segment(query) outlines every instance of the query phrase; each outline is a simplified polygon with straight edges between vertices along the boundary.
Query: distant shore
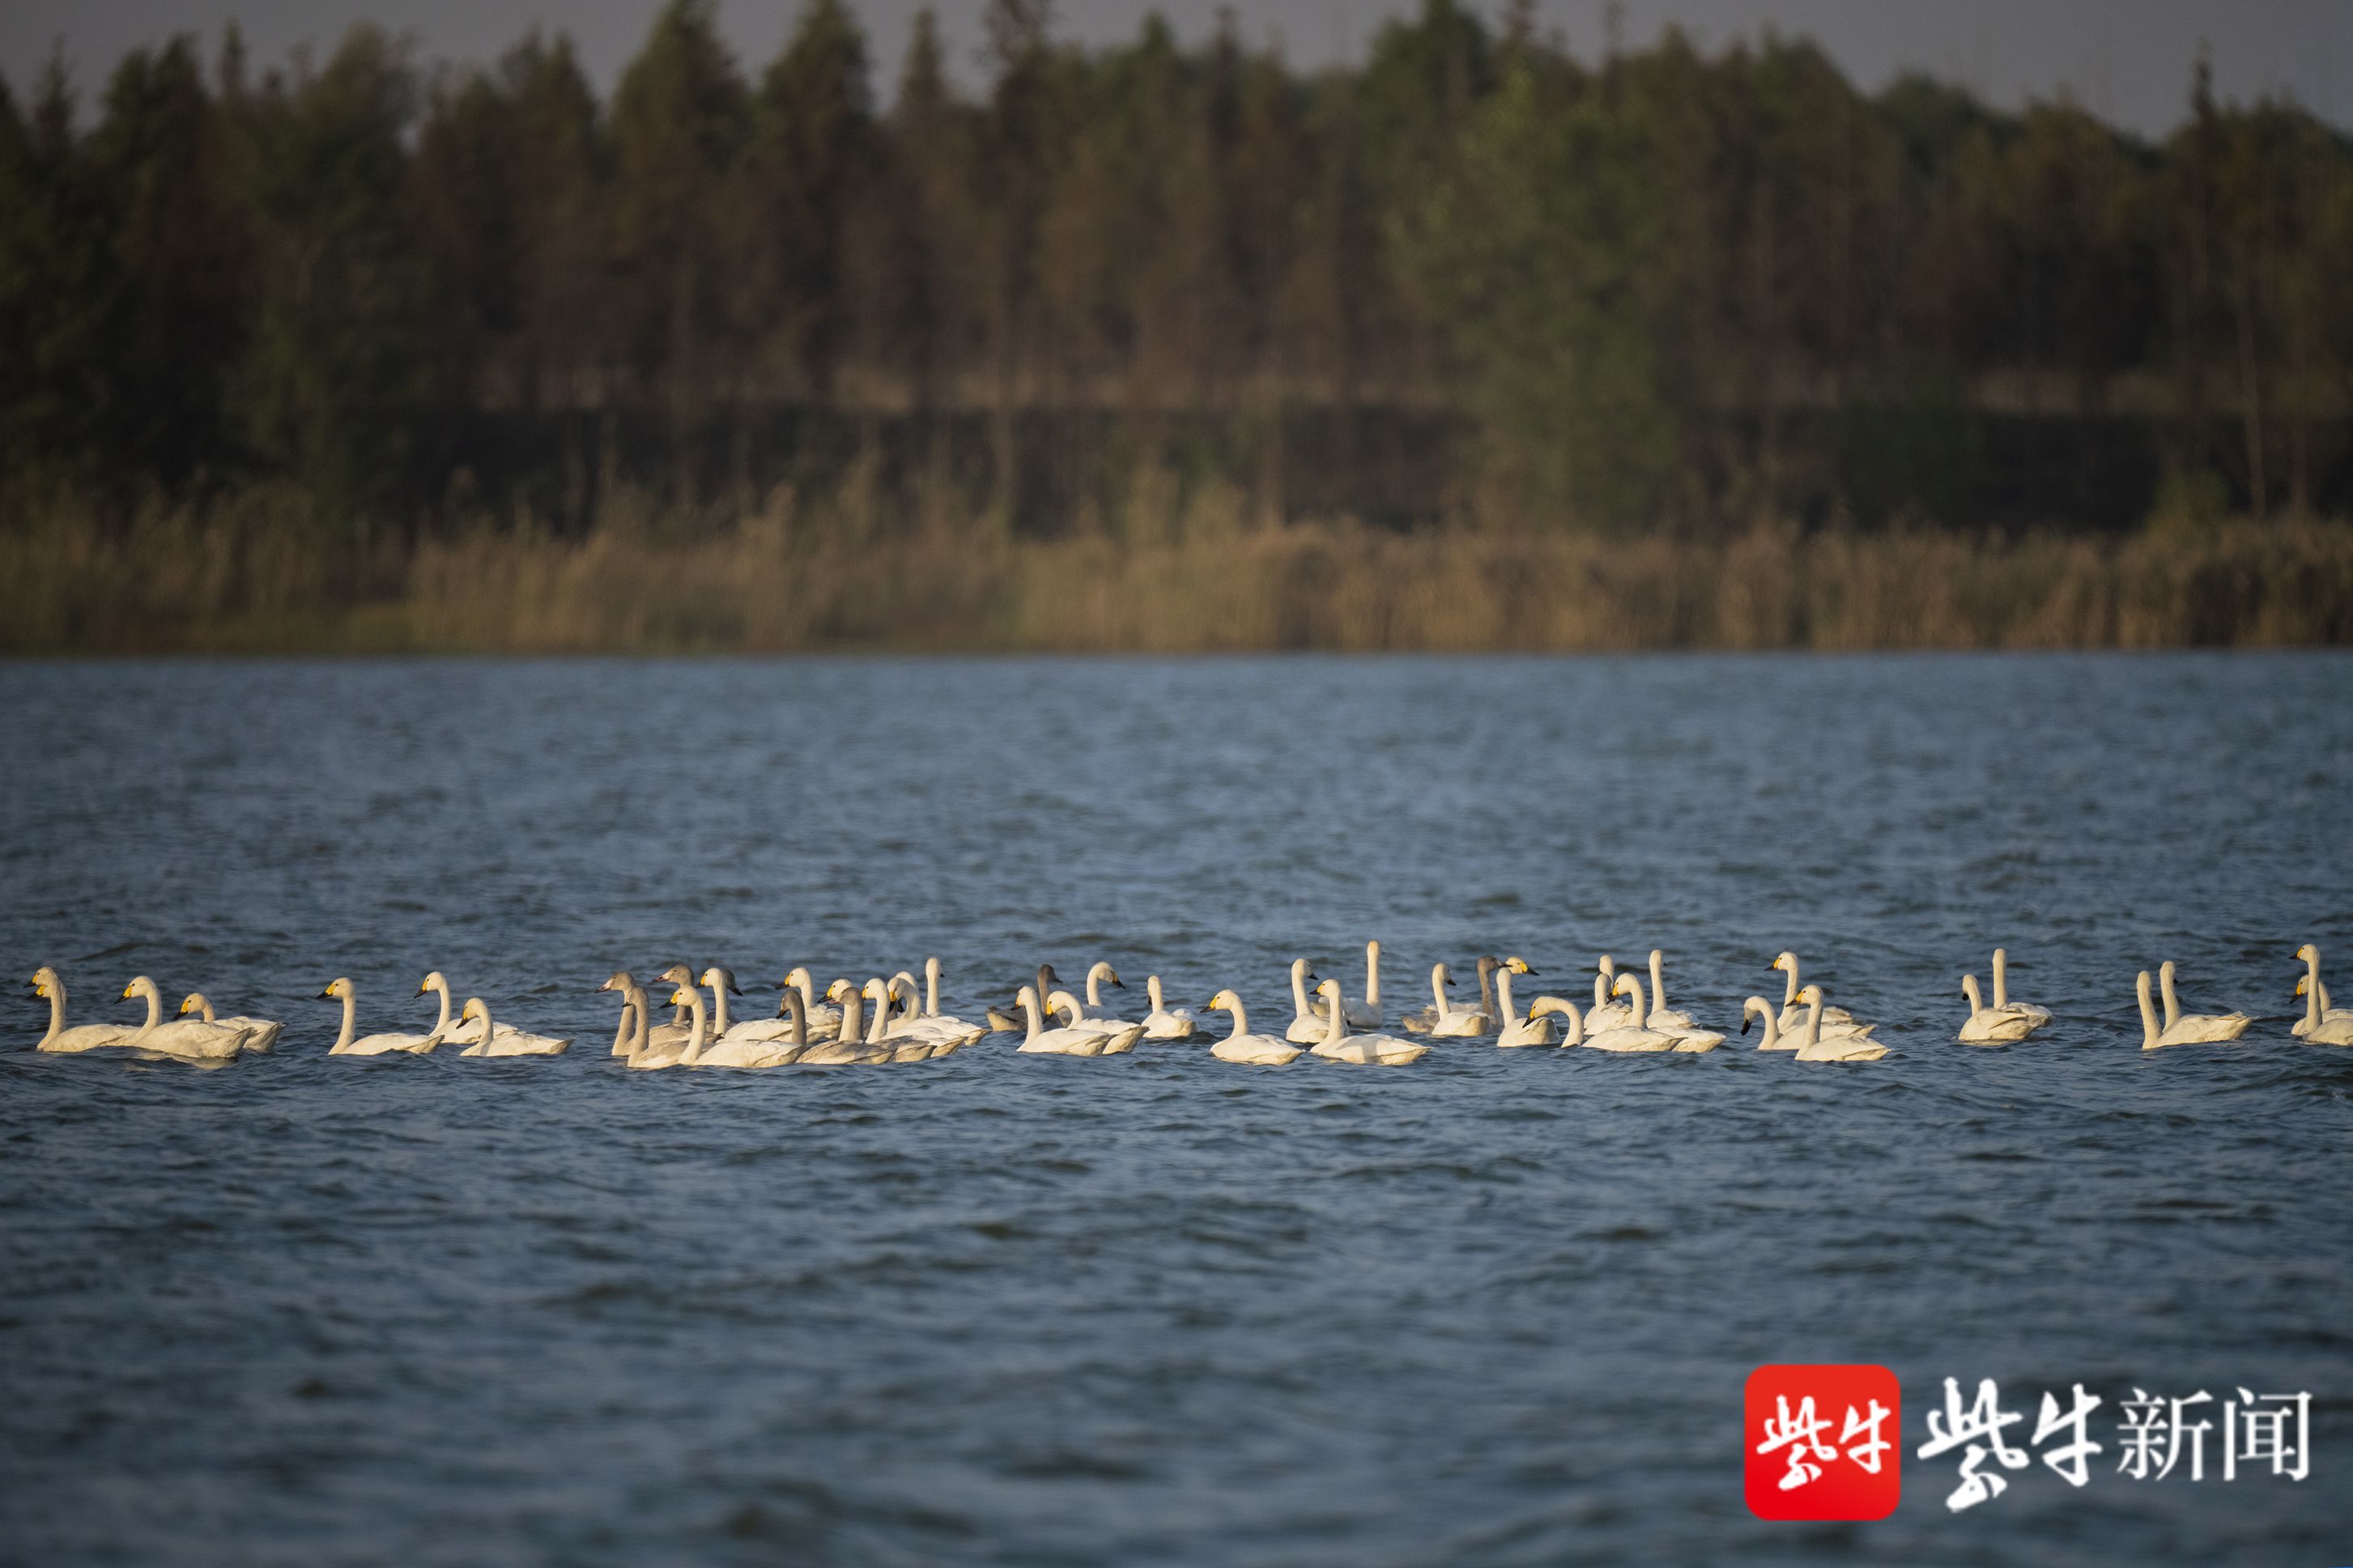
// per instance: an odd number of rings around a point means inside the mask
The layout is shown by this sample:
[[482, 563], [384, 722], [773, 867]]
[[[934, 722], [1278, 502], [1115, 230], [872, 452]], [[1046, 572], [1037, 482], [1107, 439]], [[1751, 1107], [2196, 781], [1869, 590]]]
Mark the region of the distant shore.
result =
[[266, 520], [175, 513], [111, 529], [65, 521], [0, 527], [0, 653], [663, 653], [848, 650], [1093, 651], [2142, 648], [2353, 644], [2353, 523], [2236, 521], [2116, 536], [1813, 531], [1768, 523], [1718, 540], [1461, 532], [1395, 533], [1345, 522], [1247, 528], [1164, 542], [1008, 539], [982, 527], [861, 541], [763, 517], [697, 532], [612, 523], [575, 538], [491, 526], [416, 540], [270, 527]]

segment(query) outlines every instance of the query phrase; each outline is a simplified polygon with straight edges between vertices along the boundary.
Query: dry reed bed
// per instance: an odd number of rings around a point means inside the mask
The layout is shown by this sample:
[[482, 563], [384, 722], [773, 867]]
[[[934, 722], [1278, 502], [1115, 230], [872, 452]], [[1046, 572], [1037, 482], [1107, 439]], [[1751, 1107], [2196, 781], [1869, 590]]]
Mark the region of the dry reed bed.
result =
[[63, 517], [0, 526], [0, 650], [18, 652], [280, 651], [691, 652], [876, 647], [1082, 651], [2107, 647], [2353, 644], [2353, 524], [2291, 521], [2099, 539], [2053, 533], [1988, 540], [1929, 531], [1810, 534], [1767, 525], [1723, 542], [1474, 533], [1396, 535], [1347, 524], [1301, 524], [1157, 544], [1009, 542], [987, 528], [860, 544], [772, 516], [682, 539], [627, 521], [565, 540], [523, 525], [416, 542], [289, 524], [290, 500], [263, 496], [201, 516], [173, 511], [107, 530]]

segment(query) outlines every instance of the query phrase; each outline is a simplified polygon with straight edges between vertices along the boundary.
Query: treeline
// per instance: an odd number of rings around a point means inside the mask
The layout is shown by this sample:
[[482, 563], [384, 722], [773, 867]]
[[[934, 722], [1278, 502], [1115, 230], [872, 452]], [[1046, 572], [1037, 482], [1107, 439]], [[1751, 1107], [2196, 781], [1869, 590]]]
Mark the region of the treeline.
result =
[[187, 38], [127, 56], [88, 106], [56, 66], [20, 100], [0, 86], [0, 485], [6, 526], [195, 515], [266, 485], [301, 527], [417, 541], [494, 523], [576, 539], [620, 505], [688, 531], [788, 514], [851, 535], [1181, 543], [1193, 517], [1746, 538], [1763, 523], [2087, 525], [2175, 515], [2343, 512], [2353, 495], [2353, 147], [2292, 103], [2218, 104], [2197, 68], [2181, 128], [2151, 145], [2062, 100], [2009, 115], [1923, 77], [1864, 95], [1809, 43], [1771, 37], [1706, 56], [1677, 34], [1586, 63], [1535, 27], [1526, 0], [1492, 19], [1450, 0], [1384, 26], [1362, 63], [1308, 73], [1227, 27], [1188, 49], [1155, 19], [1128, 46], [1088, 51], [1056, 38], [1046, 0], [988, 0], [986, 91], [958, 90], [928, 13], [880, 100], [864, 36], [844, 0], [807, 0], [782, 53], [752, 68], [730, 56], [705, 0], [670, 0], [607, 100], [561, 37], [530, 36], [491, 67], [425, 73], [379, 29], [354, 28], [327, 58], [256, 70], [232, 31], [209, 59]]

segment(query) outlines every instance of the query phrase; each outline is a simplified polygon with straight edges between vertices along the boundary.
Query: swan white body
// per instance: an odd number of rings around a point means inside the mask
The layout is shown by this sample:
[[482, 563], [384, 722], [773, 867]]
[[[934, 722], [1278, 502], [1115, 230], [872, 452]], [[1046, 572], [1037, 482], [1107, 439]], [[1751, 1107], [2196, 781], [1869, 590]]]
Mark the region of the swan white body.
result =
[[245, 1029], [248, 1032], [243, 1049], [257, 1053], [268, 1052], [273, 1047], [282, 1031], [282, 1023], [234, 1015], [227, 1018], [216, 1017], [213, 1005], [202, 993], [191, 993], [185, 998], [179, 1009], [180, 1016], [199, 1015], [204, 1022]]
[[1598, 959], [1591, 1006], [1583, 1013], [1583, 1025], [1588, 1035], [1635, 1027], [1639, 1022], [1634, 1016], [1630, 1005], [1613, 1001], [1617, 975], [1614, 961], [1609, 955], [1604, 954]]
[[1108, 1042], [1102, 1051], [1089, 1054], [1117, 1054], [1128, 1051], [1143, 1037], [1144, 1026], [1139, 1021], [1086, 1016], [1082, 1003], [1066, 992], [1056, 991], [1050, 999], [1049, 1014], [1060, 1015], [1065, 1026], [1075, 1030], [1099, 1032], [1106, 1036]]
[[1024, 1041], [1016, 1050], [1029, 1054], [1056, 1054], [1092, 1057], [1113, 1053], [1113, 1036], [1108, 1030], [1095, 1027], [1064, 1026], [1048, 1029], [1042, 1026], [1039, 995], [1034, 987], [1026, 985], [1021, 988], [1017, 1004], [1023, 1009], [1026, 1022]]
[[[448, 981], [442, 972], [435, 971], [423, 977], [418, 994], [438, 993], [439, 1015], [434, 1032], [441, 1036], [446, 1043], [478, 1047], [483, 1037], [483, 1024], [480, 1020], [451, 1019], [451, 996]], [[546, 1055], [559, 1054], [572, 1043], [572, 1038], [534, 1036], [501, 1023], [493, 1028], [498, 1047], [488, 1054], [498, 1056]], [[470, 1049], [460, 1054], [480, 1055], [484, 1053]]]
[[[1596, 1032], [1588, 1028], [1582, 1044], [1585, 1047], [1620, 1053], [1667, 1053], [1678, 1049], [1678, 1037], [1662, 1031], [1630, 1024]], [[1628, 1017], [1647, 1017], [1640, 980], [1631, 972], [1617, 975], [1611, 992], [1629, 997]]]
[[160, 991], [153, 980], [144, 975], [134, 978], [124, 989], [123, 999], [143, 999], [148, 1008], [146, 1022], [123, 1043], [132, 1049], [193, 1061], [228, 1061], [242, 1053], [252, 1030], [199, 1019], [179, 1018], [166, 1023], [162, 1016]]
[[1347, 1000], [1344, 1004], [1347, 1024], [1353, 1029], [1377, 1029], [1383, 1024], [1384, 1016], [1380, 993], [1379, 966], [1381, 945], [1377, 939], [1366, 943], [1366, 975], [1365, 994], [1361, 1000]]
[[2189, 1044], [2221, 1043], [2236, 1039], [2245, 1027], [2246, 1020], [2241, 1019], [2225, 1032], [2216, 1032], [2213, 1026], [2225, 1020], [2178, 1016], [2161, 1025], [2151, 998], [2151, 977], [2146, 970], [2137, 975], [2137, 996], [2144, 1029], [2143, 1050]]
[[1549, 1013], [1541, 1016], [1534, 1014], [1524, 1019], [1516, 1014], [1511, 986], [1514, 967], [1508, 963], [1497, 973], [1499, 1026], [1494, 1043], [1498, 1047], [1548, 1047], [1558, 1044], [1558, 1031]]
[[1482, 1003], [1476, 1010], [1456, 1007], [1444, 993], [1455, 984], [1448, 967], [1442, 963], [1432, 966], [1433, 1005], [1402, 1016], [1401, 1023], [1409, 1033], [1425, 1033], [1440, 1037], [1468, 1037], [1485, 1035], [1494, 1029], [1493, 974], [1504, 962], [1491, 955], [1482, 955], [1477, 962]]
[[2180, 1010], [2176, 993], [2174, 962], [2168, 959], [2159, 967], [2158, 977], [2164, 1009], [2164, 1043], [2224, 1043], [2239, 1038], [2253, 1022], [2252, 1016], [2240, 1013], [2214, 1016], [2184, 1015]]
[[1338, 981], [1326, 979], [1317, 988], [1326, 1008], [1326, 1037], [1312, 1048], [1312, 1054], [1324, 1059], [1356, 1065], [1405, 1066], [1418, 1060], [1430, 1049], [1430, 1045], [1383, 1035], [1350, 1036], [1347, 1031], [1345, 1001]]
[[1113, 965], [1106, 961], [1098, 961], [1090, 967], [1085, 979], [1085, 999], [1082, 1016], [1089, 1020], [1115, 1020], [1116, 1016], [1103, 1002], [1100, 994], [1101, 984], [1106, 980], [1116, 988], [1125, 989]]
[[[625, 1067], [633, 1071], [659, 1070], [681, 1066], [693, 1040], [691, 1024], [686, 1039], [656, 1043], [650, 1021], [650, 1002], [644, 989], [631, 982], [622, 987], [625, 1017], [630, 1025]], [[615, 981], [628, 981], [626, 973], [607, 982], [604, 989], [616, 989]]]
[[343, 1012], [341, 1028], [337, 1040], [331, 1047], [329, 1055], [370, 1056], [387, 1054], [427, 1054], [443, 1041], [438, 1032], [424, 1035], [386, 1033], [355, 1038], [355, 990], [350, 979], [339, 977], [322, 991], [321, 998], [341, 1001]]
[[1220, 989], [1207, 1005], [1207, 1011], [1228, 1010], [1233, 1020], [1233, 1028], [1229, 1037], [1213, 1044], [1209, 1054], [1218, 1060], [1235, 1064], [1284, 1066], [1295, 1060], [1303, 1052], [1299, 1047], [1268, 1035], [1251, 1033], [1249, 1029], [1245, 1007], [1238, 994], [1230, 989]]
[[988, 1032], [987, 1026], [941, 1014], [939, 1000], [942, 962], [935, 954], [925, 959], [924, 1005], [921, 1017], [901, 1021], [913, 1031], [947, 1043], [941, 1055], [976, 1043]]
[[2299, 978], [2295, 994], [2309, 997], [2306, 1013], [2296, 1026], [2300, 1037], [2309, 1044], [2342, 1046], [2353, 1045], [2353, 1011], [2329, 1008], [2327, 988], [2314, 975]]
[[1156, 1040], [1189, 1039], [1195, 1031], [1196, 1021], [1191, 1010], [1182, 1007], [1171, 1009], [1165, 1005], [1161, 978], [1155, 973], [1147, 976], [1146, 988], [1150, 1009], [1144, 1023], [1144, 1038]]
[[59, 1054], [72, 1054], [125, 1045], [132, 1030], [130, 1026], [110, 1024], [83, 1025], [69, 1028], [65, 1026], [66, 990], [56, 970], [44, 964], [35, 972], [31, 981], [35, 995], [50, 1003], [49, 1028], [35, 1047], [38, 1051]]
[[1566, 1048], [1581, 1047], [1585, 1042], [1584, 1016], [1576, 1005], [1557, 996], [1545, 996], [1537, 998], [1530, 1009], [1530, 1017], [1549, 1019], [1554, 1016], [1564, 1018], [1566, 1023], [1561, 1031], [1560, 1047]]
[[479, 997], [469, 998], [461, 1013], [460, 1021], [474, 1020], [476, 1043], [460, 1050], [461, 1058], [491, 1058], [552, 1057], [560, 1055], [571, 1045], [571, 1039], [515, 1033], [501, 1033], [493, 1023], [485, 1001]]
[[1294, 1016], [1285, 1030], [1285, 1039], [1295, 1044], [1312, 1045], [1323, 1039], [1328, 1031], [1327, 1025], [1318, 1007], [1310, 1001], [1306, 981], [1312, 976], [1308, 960], [1303, 957], [1293, 960], [1290, 968], [1290, 980], [1294, 1005]]
[[690, 1041], [677, 1059], [677, 1065], [693, 1068], [758, 1069], [787, 1065], [800, 1058], [808, 1049], [804, 1026], [796, 1035], [796, 1019], [757, 1021], [762, 1025], [782, 1023], [784, 1034], [747, 1036], [737, 1033], [744, 1026], [731, 1026], [727, 1034], [710, 1038], [710, 1025], [698, 991], [681, 987], [672, 999], [674, 1004], [683, 999], [690, 1011]]
[[[897, 1060], [897, 1047], [870, 1042], [863, 1015], [863, 994], [858, 988], [838, 981], [828, 987], [828, 996], [838, 997], [838, 1017], [833, 1039], [819, 1039], [797, 1059], [799, 1066], [848, 1066], [887, 1065]], [[797, 1005], [795, 999], [786, 999], [787, 1007]]]
[[2052, 1018], [2050, 1012], [2041, 1006], [2010, 1001], [2007, 984], [2007, 956], [2005, 948], [1995, 948], [1991, 959], [1992, 984], [1992, 1007], [1998, 1011], [2008, 1010], [2021, 1014], [2032, 1019], [2037, 1028], [2048, 1024]]
[[2306, 1008], [2291, 1028], [2292, 1036], [2318, 1043], [2339, 1044], [2353, 1043], [2338, 1037], [2353, 1028], [2353, 1009], [2336, 1009], [2330, 1005], [2327, 991], [2320, 977], [2320, 954], [2316, 943], [2306, 942], [2296, 952], [2295, 958], [2306, 965], [2306, 973], [2296, 988], [2296, 995], [2307, 997]]
[[[1664, 995], [1662, 951], [1655, 948], [1649, 952], [1649, 968], [1651, 979], [1649, 996], [1651, 1010], [1645, 1020], [1649, 1027], [1686, 1035], [1699, 1032], [1692, 1017], [1686, 1013], [1667, 1008]], [[1719, 1044], [1723, 1037], [1719, 1035], [1715, 1037]]]
[[1854, 1062], [1879, 1060], [1886, 1055], [1887, 1047], [1859, 1034], [1823, 1035], [1821, 1026], [1823, 992], [1819, 984], [1809, 984], [1800, 991], [1799, 1000], [1808, 1005], [1806, 1021], [1797, 1044], [1795, 1058], [1801, 1061]]
[[[1779, 1029], [1784, 1036], [1793, 1034], [1804, 1021], [1801, 1015], [1799, 964], [1795, 952], [1786, 950], [1778, 955], [1770, 967], [1786, 974], [1785, 996], [1778, 1022]], [[1820, 1027], [1823, 1034], [1852, 1032], [1867, 1026], [1861, 1026], [1846, 1008], [1831, 1005], [1822, 1010]]]
[[1970, 1009], [1956, 1037], [1960, 1043], [1990, 1045], [2018, 1042], [2030, 1037], [2049, 1019], [2046, 1012], [2040, 1017], [2021, 1008], [1989, 1006], [1983, 1003], [1974, 973], [1962, 976], [1962, 990]]

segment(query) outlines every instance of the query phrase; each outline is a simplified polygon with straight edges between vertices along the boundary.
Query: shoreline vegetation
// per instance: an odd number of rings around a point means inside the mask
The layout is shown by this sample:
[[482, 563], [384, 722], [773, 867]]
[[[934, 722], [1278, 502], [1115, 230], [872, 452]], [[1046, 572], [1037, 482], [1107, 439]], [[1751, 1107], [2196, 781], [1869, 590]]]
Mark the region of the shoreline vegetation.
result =
[[2119, 535], [1815, 530], [1776, 520], [1711, 538], [1376, 529], [1350, 520], [1251, 524], [1241, 508], [1170, 520], [1166, 529], [1030, 541], [987, 519], [948, 519], [886, 538], [836, 512], [805, 515], [779, 500], [744, 518], [686, 528], [652, 504], [617, 507], [580, 535], [489, 519], [414, 537], [285, 523], [289, 496], [205, 510], [161, 510], [112, 527], [90, 519], [0, 520], [0, 654], [308, 653], [660, 654], [851, 650], [1101, 652], [2110, 648], [2353, 645], [2353, 525], [2308, 520], [2167, 521]]

